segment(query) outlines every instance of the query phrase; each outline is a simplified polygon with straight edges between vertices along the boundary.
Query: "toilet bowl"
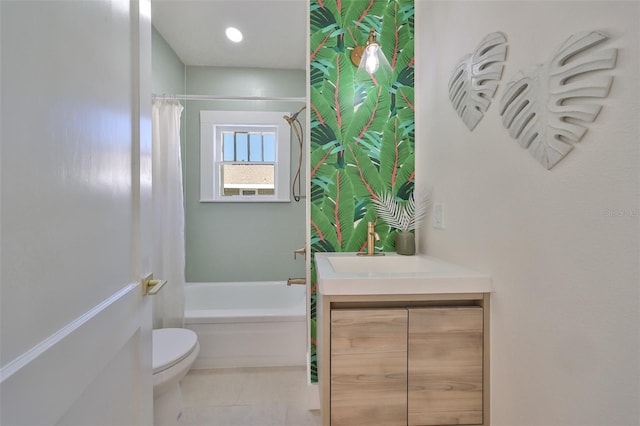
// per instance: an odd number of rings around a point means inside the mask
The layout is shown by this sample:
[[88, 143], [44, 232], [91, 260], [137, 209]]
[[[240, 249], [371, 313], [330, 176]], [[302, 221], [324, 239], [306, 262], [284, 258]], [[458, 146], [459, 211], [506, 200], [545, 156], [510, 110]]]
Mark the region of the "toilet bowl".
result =
[[180, 381], [187, 373], [193, 364], [199, 352], [199, 345], [196, 333], [188, 329], [172, 328], [152, 330], [152, 362], [154, 405], [154, 425], [176, 425], [182, 409], [182, 397]]

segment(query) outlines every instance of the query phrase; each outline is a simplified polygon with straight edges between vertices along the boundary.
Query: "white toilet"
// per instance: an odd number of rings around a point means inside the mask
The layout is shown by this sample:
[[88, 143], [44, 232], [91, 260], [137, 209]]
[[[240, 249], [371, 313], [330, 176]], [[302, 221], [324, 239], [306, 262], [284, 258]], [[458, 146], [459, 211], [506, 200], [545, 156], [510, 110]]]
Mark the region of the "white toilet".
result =
[[176, 425], [182, 409], [182, 397], [180, 381], [187, 373], [193, 364], [199, 352], [200, 347], [198, 341], [197, 334], [191, 330], [178, 328], [152, 329], [152, 360], [154, 404], [154, 425]]

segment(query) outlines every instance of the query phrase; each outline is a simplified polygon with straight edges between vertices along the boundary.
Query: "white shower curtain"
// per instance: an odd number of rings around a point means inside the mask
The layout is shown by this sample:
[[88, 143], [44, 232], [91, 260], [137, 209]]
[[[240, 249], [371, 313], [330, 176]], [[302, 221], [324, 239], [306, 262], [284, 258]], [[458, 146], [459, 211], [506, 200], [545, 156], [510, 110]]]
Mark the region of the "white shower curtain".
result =
[[154, 312], [153, 328], [183, 327], [184, 323], [185, 246], [184, 227], [184, 210], [180, 134], [180, 118], [183, 107], [177, 100], [153, 100], [152, 111], [152, 177], [154, 224], [153, 229], [153, 260], [154, 278], [167, 280], [167, 284], [154, 298], [153, 308]]

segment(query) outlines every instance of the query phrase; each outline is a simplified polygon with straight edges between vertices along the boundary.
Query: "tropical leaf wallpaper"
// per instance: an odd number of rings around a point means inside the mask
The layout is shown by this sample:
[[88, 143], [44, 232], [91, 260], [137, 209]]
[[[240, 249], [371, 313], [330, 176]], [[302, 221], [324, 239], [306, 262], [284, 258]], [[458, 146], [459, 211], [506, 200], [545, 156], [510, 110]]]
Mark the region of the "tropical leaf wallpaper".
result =
[[[367, 221], [375, 222], [380, 239], [375, 248], [380, 251], [394, 251], [393, 232], [381, 221], [377, 221], [375, 206], [371, 201], [377, 195], [387, 191], [400, 200], [407, 200], [414, 187], [414, 141], [415, 135], [414, 104], [414, 0], [310, 0], [310, 76], [311, 86], [310, 107], [311, 129], [310, 149], [311, 221], [311, 371], [312, 381], [317, 381], [316, 347], [316, 314], [317, 282], [313, 255], [317, 252], [357, 252], [365, 249]], [[370, 75], [364, 78], [356, 78], [356, 68], [351, 61], [350, 54], [355, 46], [364, 45], [372, 28], [392, 69], [391, 75]]]

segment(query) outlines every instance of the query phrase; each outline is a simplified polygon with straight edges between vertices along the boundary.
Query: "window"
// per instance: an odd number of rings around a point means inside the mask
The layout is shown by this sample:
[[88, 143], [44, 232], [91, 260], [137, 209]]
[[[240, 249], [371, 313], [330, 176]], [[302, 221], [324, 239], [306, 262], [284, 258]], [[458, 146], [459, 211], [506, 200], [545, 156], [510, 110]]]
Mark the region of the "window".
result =
[[222, 142], [222, 158], [220, 174], [220, 192], [222, 196], [252, 195], [262, 195], [275, 196], [275, 173], [276, 169], [275, 144], [276, 132], [269, 127], [259, 128], [241, 128], [237, 126], [216, 126], [216, 138], [220, 138]]
[[201, 202], [290, 202], [289, 193], [290, 167], [290, 129], [283, 116], [290, 114], [286, 112], [255, 112], [201, 111]]

